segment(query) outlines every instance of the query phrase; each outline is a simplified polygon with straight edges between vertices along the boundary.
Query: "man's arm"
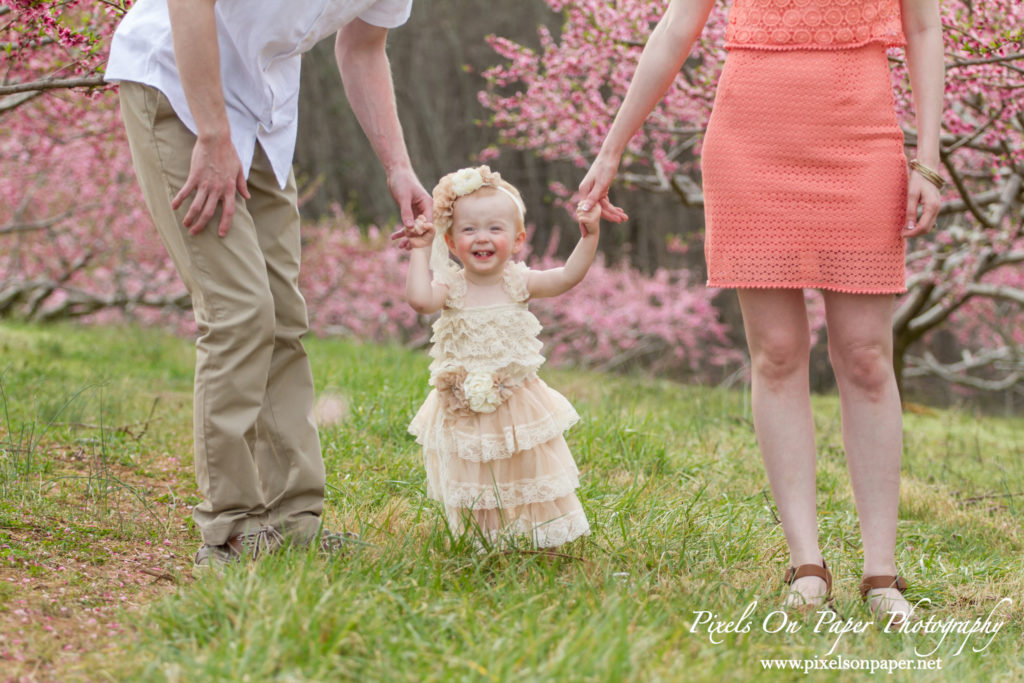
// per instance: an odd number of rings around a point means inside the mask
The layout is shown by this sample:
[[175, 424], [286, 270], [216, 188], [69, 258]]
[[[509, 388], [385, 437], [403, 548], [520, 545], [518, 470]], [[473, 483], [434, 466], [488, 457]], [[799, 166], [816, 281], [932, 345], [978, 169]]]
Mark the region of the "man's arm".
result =
[[176, 210], [190, 194], [195, 194], [184, 219], [184, 225], [193, 235], [203, 230], [221, 203], [223, 208], [218, 230], [220, 237], [227, 234], [235, 209], [235, 190], [249, 198], [242, 166], [232, 142], [220, 75], [219, 49], [214, 11], [214, 0], [169, 0], [168, 6], [175, 56], [183, 89], [197, 128], [197, 141], [193, 149], [189, 174], [185, 184], [171, 202]]
[[389, 62], [385, 51], [387, 30], [367, 23], [357, 18], [341, 29], [337, 35], [335, 49], [338, 66], [349, 103], [387, 174], [389, 189], [399, 208], [404, 228], [412, 228], [416, 216], [425, 215], [428, 220], [432, 219], [432, 199], [419, 182], [412, 168], [398, 116]]

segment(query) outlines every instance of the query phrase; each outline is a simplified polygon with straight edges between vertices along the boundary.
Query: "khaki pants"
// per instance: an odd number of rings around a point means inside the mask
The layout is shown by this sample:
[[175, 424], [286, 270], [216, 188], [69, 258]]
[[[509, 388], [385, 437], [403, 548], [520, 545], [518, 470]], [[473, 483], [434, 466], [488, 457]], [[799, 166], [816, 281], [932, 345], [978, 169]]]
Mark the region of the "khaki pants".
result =
[[195, 471], [203, 500], [192, 512], [205, 544], [220, 545], [233, 535], [269, 525], [302, 541], [316, 534], [323, 505], [325, 474], [313, 412], [314, 393], [310, 365], [300, 339], [308, 329], [305, 303], [298, 289], [300, 235], [294, 176], [282, 191], [262, 148], [258, 144], [248, 182], [251, 200], [236, 194], [236, 211], [227, 237], [217, 236], [218, 212], [202, 232], [191, 237], [182, 224], [190, 199], [175, 212], [170, 201], [187, 179], [195, 137], [179, 120], [164, 95], [154, 88], [126, 81], [120, 85], [121, 106], [137, 177], [158, 232], [192, 298], [198, 330], [194, 400]]

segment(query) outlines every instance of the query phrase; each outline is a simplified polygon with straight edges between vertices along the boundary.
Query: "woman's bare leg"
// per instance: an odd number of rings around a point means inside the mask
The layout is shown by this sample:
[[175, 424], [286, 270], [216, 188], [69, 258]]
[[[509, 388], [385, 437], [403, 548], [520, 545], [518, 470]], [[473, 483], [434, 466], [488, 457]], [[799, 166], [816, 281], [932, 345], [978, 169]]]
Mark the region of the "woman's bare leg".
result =
[[[810, 333], [803, 293], [801, 289], [739, 289], [738, 293], [752, 364], [752, 408], [755, 431], [790, 552], [790, 565], [821, 564], [822, 558], [818, 544], [816, 503], [814, 427], [809, 394], [809, 369]], [[786, 602], [791, 605], [821, 604], [826, 591], [825, 581], [815, 577], [803, 577], [795, 581]]]
[[[893, 297], [889, 295], [871, 295], [824, 292], [829, 339], [829, 352], [840, 392], [843, 440], [860, 523], [864, 550], [864, 576], [895, 575], [895, 549], [899, 495], [900, 464], [902, 449], [902, 421], [901, 406], [892, 361], [892, 331]], [[872, 611], [909, 613], [909, 604], [895, 588], [873, 590], [870, 594]]]

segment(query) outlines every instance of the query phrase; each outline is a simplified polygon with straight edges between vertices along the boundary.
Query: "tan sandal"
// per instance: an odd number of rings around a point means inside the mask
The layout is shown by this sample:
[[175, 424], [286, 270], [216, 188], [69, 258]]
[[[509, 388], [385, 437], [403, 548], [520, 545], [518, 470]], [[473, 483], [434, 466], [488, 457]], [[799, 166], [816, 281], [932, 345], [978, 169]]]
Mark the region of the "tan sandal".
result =
[[[859, 586], [859, 590], [862, 600], [868, 603], [869, 609], [876, 616], [876, 610], [871, 607], [869, 592], [877, 589], [896, 588], [902, 595], [906, 590], [908, 585], [906, 580], [901, 576], [883, 575], [864, 577]], [[892, 610], [884, 610], [885, 613], [890, 615], [887, 625], [898, 631], [905, 627], [910, 621], [910, 614]], [[881, 600], [888, 600], [888, 598], [881, 598]]]
[[822, 599], [821, 605], [806, 604], [801, 606], [794, 606], [795, 609], [802, 611], [810, 611], [816, 609], [820, 606], [831, 606], [833, 598], [832, 597], [833, 577], [824, 560], [823, 559], [821, 565], [815, 564], [804, 564], [797, 567], [790, 566], [785, 572], [783, 581], [785, 585], [790, 586], [798, 579], [806, 577], [816, 577], [824, 581], [826, 585], [826, 591]]

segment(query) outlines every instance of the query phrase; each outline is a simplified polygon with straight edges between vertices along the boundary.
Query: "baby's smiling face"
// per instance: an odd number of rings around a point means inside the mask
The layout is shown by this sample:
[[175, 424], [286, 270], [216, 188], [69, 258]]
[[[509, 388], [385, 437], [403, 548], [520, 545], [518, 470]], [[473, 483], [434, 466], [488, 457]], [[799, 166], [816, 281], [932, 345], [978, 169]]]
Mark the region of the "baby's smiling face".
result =
[[488, 280], [500, 276], [508, 260], [521, 249], [525, 241], [519, 210], [514, 201], [504, 193], [492, 188], [482, 188], [470, 194], [459, 198], [453, 206], [452, 224], [445, 238], [449, 247], [469, 275]]

